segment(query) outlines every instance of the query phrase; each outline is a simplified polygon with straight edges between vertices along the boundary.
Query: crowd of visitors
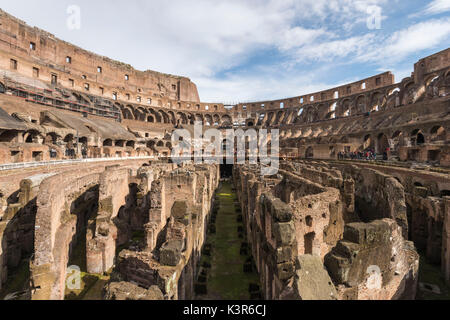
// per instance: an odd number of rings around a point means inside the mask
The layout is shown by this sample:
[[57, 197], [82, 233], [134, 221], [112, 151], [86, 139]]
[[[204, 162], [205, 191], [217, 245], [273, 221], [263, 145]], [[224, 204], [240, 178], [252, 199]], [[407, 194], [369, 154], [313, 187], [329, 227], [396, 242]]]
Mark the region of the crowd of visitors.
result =
[[[376, 160], [378, 155], [376, 151], [373, 149], [368, 149], [364, 151], [350, 152], [339, 152], [338, 155], [338, 159], [341, 160], [368, 160], [366, 161], [372, 160]], [[383, 160], [388, 160], [388, 155], [389, 149], [387, 149], [383, 154]]]

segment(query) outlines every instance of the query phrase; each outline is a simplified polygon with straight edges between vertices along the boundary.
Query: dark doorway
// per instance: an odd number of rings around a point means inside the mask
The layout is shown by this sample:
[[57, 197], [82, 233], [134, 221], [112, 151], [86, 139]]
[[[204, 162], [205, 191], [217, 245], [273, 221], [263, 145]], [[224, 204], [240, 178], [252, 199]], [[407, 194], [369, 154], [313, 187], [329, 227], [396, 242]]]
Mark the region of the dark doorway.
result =
[[305, 254], [309, 254], [312, 255], [313, 253], [313, 245], [315, 237], [315, 233], [313, 232], [305, 235], [304, 240], [305, 250]]
[[220, 167], [220, 172], [221, 178], [230, 178], [232, 177], [233, 169], [233, 165], [227, 164], [221, 164]]

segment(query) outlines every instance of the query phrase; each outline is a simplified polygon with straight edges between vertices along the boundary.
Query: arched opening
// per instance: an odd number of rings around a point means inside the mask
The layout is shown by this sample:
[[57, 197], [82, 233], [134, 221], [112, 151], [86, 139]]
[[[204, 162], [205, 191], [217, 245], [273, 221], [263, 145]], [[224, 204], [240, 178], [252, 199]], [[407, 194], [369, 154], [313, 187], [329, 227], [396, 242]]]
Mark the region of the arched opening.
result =
[[38, 143], [37, 139], [39, 135], [39, 132], [32, 130], [34, 131], [27, 132], [25, 142], [28, 143]]
[[128, 141], [126, 144], [127, 147], [130, 147], [134, 148], [135, 146], [135, 141]]
[[55, 133], [48, 133], [45, 139], [45, 143], [50, 144], [57, 144], [59, 136]]
[[335, 147], [330, 147], [329, 149], [330, 153], [330, 157], [331, 159], [336, 158], [336, 151]]
[[356, 109], [354, 113], [352, 111], [352, 115], [357, 114], [361, 114], [366, 112], [366, 101], [365, 96], [359, 96], [356, 101]]
[[313, 225], [313, 220], [312, 216], [307, 216], [305, 220], [306, 224], [308, 227], [312, 227]]
[[304, 236], [304, 246], [305, 252], [303, 253], [311, 255], [313, 254], [313, 248], [315, 237], [315, 233], [313, 232], [311, 233], [309, 233]]
[[118, 147], [124, 147], [125, 145], [125, 141], [123, 140], [119, 140], [115, 141], [115, 146]]
[[383, 101], [384, 95], [379, 92], [377, 92], [373, 94], [369, 108], [368, 112], [375, 112], [380, 111], [383, 103]]
[[430, 140], [432, 142], [445, 141], [446, 139], [446, 130], [441, 126], [436, 126], [432, 128], [430, 132], [431, 135]]
[[425, 138], [421, 130], [419, 129], [417, 129], [413, 131], [410, 136], [411, 138], [411, 144], [414, 145], [421, 145], [425, 143]]
[[363, 146], [363, 150], [366, 150], [374, 148], [374, 142], [370, 134], [368, 136], [367, 134], [364, 138]]
[[103, 146], [106, 147], [112, 147], [113, 143], [114, 142], [110, 139], [106, 139], [105, 141], [104, 139]]
[[122, 113], [124, 119], [128, 119], [132, 120], [134, 119], [132, 111], [128, 108], [123, 108]]
[[390, 147], [389, 144], [389, 142], [387, 136], [383, 133], [382, 133], [378, 135], [377, 152], [383, 154], [388, 152]]
[[313, 159], [314, 157], [314, 151], [313, 147], [308, 147], [305, 153], [305, 158], [308, 159]]
[[0, 135], [0, 142], [8, 142], [10, 143], [14, 141], [17, 141], [18, 135], [17, 131], [13, 130], [6, 130], [8, 131], [1, 132]]
[[74, 138], [75, 137], [71, 134], [70, 134], [66, 136], [63, 141], [66, 143], [70, 143], [73, 142]]
[[347, 99], [343, 101], [341, 109], [340, 116], [346, 117], [350, 116], [350, 100]]

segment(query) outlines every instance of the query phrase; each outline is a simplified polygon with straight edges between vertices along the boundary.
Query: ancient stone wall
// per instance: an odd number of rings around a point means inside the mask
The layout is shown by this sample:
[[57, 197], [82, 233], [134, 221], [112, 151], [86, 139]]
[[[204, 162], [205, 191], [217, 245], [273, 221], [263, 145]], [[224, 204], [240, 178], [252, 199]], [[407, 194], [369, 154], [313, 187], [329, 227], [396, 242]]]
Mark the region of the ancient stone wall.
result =
[[[247, 234], [261, 279], [264, 297], [268, 299], [311, 299], [314, 294], [316, 299], [387, 299], [415, 298], [418, 275], [418, 256], [412, 243], [407, 241], [408, 224], [407, 220], [404, 189], [395, 179], [374, 170], [361, 169], [354, 166], [334, 167], [324, 163], [297, 163], [282, 163], [278, 175], [268, 178], [259, 177], [258, 167], [244, 166], [236, 167], [233, 175], [243, 211]], [[299, 279], [305, 278], [304, 271], [318, 263], [323, 266], [316, 270], [317, 278], [314, 284], [318, 289], [313, 293], [308, 286], [300, 284]], [[336, 287], [331, 288], [326, 274], [320, 272], [325, 266]], [[382, 281], [375, 289], [368, 285], [378, 275]], [[318, 261], [310, 260], [309, 255], [317, 257]], [[375, 268], [376, 275], [366, 272]]]
[[40, 29], [31, 27], [2, 11], [0, 15], [1, 23], [1, 43], [0, 67], [5, 70], [11, 70], [11, 59], [15, 59], [16, 63], [15, 71], [24, 76], [33, 77], [33, 68], [39, 68], [39, 78], [48, 83], [52, 82], [52, 74], [57, 77], [57, 82], [80, 91], [85, 91], [85, 84], [90, 83], [89, 90], [96, 94], [104, 94], [112, 97], [113, 92], [118, 92], [117, 87], [125, 87], [119, 92], [124, 96], [128, 93], [136, 101], [137, 97], [141, 95], [143, 102], [146, 97], [152, 98], [155, 96], [159, 98], [165, 97], [177, 101], [183, 101], [200, 102], [196, 86], [188, 78], [160, 73], [153, 71], [137, 71], [130, 66], [92, 53], [58, 39], [54, 36]]
[[[204, 242], [208, 218], [212, 208], [214, 191], [217, 187], [219, 182], [219, 173], [217, 165], [207, 166], [183, 167], [164, 173], [152, 182], [150, 193], [149, 222], [145, 226], [145, 242], [141, 250], [122, 250], [119, 255], [112, 283], [122, 281], [125, 287], [127, 283], [132, 282], [147, 290], [155, 290], [154, 286], [158, 287], [165, 299], [192, 299], [194, 295], [194, 282], [197, 275], [197, 265]], [[113, 291], [120, 291], [121, 285], [117, 283], [113, 285]], [[111, 283], [107, 289], [106, 297], [111, 297]]]

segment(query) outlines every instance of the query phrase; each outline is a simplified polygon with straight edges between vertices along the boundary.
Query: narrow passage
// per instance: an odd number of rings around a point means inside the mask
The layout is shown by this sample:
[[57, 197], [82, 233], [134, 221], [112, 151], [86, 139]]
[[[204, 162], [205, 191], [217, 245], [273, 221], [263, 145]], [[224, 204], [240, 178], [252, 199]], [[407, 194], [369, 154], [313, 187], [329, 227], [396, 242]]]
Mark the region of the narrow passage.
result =
[[232, 190], [232, 186], [230, 181], [226, 181], [221, 184], [217, 194], [218, 206], [213, 211], [209, 228], [206, 245], [202, 256], [200, 273], [196, 287], [197, 299], [204, 300], [216, 299], [221, 300], [241, 300], [260, 299], [259, 278], [251, 256], [251, 250], [247, 246], [242, 218], [235, 194]]

